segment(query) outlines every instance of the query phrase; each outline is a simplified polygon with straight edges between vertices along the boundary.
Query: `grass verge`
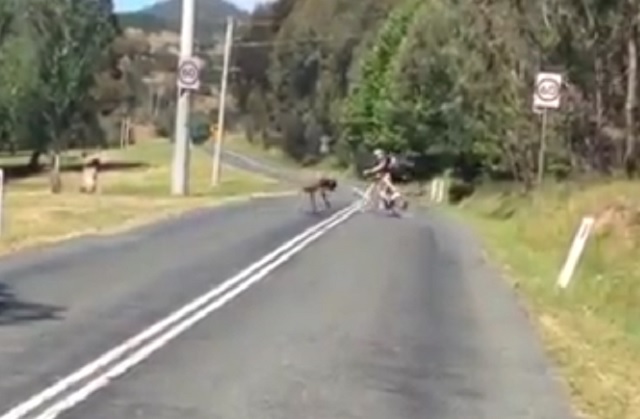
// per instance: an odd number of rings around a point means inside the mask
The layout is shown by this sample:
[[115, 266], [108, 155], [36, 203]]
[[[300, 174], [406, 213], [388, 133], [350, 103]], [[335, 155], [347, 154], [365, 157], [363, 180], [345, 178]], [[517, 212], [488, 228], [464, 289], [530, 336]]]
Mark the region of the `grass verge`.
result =
[[[472, 222], [485, 241], [490, 257], [504, 266], [507, 275], [536, 319], [536, 324], [549, 352], [561, 370], [570, 389], [576, 409], [584, 417], [604, 419], [640, 418], [640, 276], [640, 185], [618, 181], [603, 184], [550, 186], [529, 198], [507, 193], [481, 192], [463, 203], [458, 213]], [[570, 288], [561, 292], [554, 285], [581, 218], [587, 215], [596, 216], [596, 225]]]
[[104, 155], [107, 162], [117, 163], [121, 168], [102, 172], [100, 180], [100, 192], [95, 195], [79, 194], [80, 172], [63, 171], [63, 193], [53, 196], [48, 190], [48, 179], [46, 174], [9, 182], [6, 186], [4, 230], [0, 245], [0, 254], [32, 245], [89, 233], [111, 232], [175, 215], [194, 208], [212, 206], [233, 199], [244, 199], [252, 193], [268, 192], [282, 192], [281, 187], [271, 180], [229, 167], [225, 167], [221, 185], [215, 189], [209, 188], [210, 170], [210, 157], [201, 150], [193, 149], [191, 156], [191, 189], [189, 197], [173, 197], [169, 195], [169, 187], [171, 156], [171, 146], [166, 140], [145, 142], [125, 150], [109, 151]]
[[275, 166], [300, 172], [307, 176], [320, 172], [340, 178], [346, 178], [350, 176], [348, 170], [338, 168], [336, 161], [332, 158], [328, 158], [316, 164], [310, 165], [305, 167], [288, 156], [280, 148], [274, 147], [266, 149], [257, 144], [252, 144], [241, 134], [232, 134], [225, 140], [224, 147], [231, 151], [272, 163]]

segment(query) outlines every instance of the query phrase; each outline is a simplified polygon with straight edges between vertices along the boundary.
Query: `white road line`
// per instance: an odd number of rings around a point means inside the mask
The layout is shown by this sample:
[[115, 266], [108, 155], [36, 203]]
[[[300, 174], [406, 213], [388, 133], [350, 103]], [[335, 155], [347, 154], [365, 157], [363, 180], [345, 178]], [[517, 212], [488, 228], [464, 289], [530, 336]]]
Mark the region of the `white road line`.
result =
[[130, 356], [124, 359], [76, 391], [68, 395], [50, 407], [44, 412], [36, 417], [36, 419], [53, 419], [63, 412], [75, 406], [83, 401], [93, 393], [110, 384], [110, 382], [147, 358], [156, 351], [209, 315], [213, 312], [227, 304], [252, 286], [260, 281], [275, 269], [290, 259], [296, 254], [330, 230], [348, 219], [355, 213], [356, 209], [351, 209], [303, 240], [299, 244], [283, 254], [275, 260], [250, 277], [235, 288], [192, 315], [143, 346]]
[[275, 267], [284, 262], [274, 265], [274, 260], [280, 260], [279, 256], [283, 254], [293, 254], [290, 249], [294, 249], [294, 253], [302, 249], [299, 243], [308, 243], [307, 238], [312, 237], [317, 238], [334, 226], [339, 224], [349, 218], [356, 211], [353, 205], [342, 210], [325, 220], [309, 228], [302, 233], [285, 243], [236, 275], [186, 305], [123, 343], [105, 353], [93, 361], [64, 378], [2, 415], [0, 419], [21, 419], [31, 412], [62, 393], [74, 385], [116, 361], [124, 355], [165, 330], [169, 327], [207, 304], [242, 281], [256, 277], [266, 265]]

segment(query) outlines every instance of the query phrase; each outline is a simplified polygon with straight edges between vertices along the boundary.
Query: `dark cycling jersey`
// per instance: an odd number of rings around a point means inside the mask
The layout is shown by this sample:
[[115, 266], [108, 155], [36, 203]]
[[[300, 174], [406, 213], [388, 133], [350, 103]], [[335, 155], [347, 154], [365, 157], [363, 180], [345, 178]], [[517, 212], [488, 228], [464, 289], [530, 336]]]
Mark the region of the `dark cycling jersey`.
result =
[[383, 156], [379, 161], [379, 165], [381, 162], [382, 166], [380, 170], [380, 173], [384, 174], [388, 174], [392, 172], [393, 164], [393, 160], [391, 156]]

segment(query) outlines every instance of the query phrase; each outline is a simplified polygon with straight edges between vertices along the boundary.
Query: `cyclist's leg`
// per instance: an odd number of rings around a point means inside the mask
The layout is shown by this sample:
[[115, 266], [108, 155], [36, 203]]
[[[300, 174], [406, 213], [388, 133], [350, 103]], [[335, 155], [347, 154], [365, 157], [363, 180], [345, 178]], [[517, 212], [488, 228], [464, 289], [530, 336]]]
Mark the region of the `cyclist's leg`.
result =
[[409, 203], [405, 197], [402, 194], [398, 188], [394, 185], [391, 174], [387, 174], [384, 180], [386, 185], [392, 192], [392, 199], [397, 201], [399, 198], [401, 202], [400, 206], [404, 210], [408, 210]]
[[377, 180], [377, 193], [379, 201], [378, 202], [378, 207], [383, 210], [392, 198], [392, 191], [390, 191], [386, 181], [385, 180], [385, 174], [380, 174]]
[[382, 181], [387, 188], [391, 191], [391, 195], [392, 199], [396, 199], [400, 197], [401, 195], [398, 189], [393, 183], [391, 178], [391, 174], [387, 173], [383, 175]]

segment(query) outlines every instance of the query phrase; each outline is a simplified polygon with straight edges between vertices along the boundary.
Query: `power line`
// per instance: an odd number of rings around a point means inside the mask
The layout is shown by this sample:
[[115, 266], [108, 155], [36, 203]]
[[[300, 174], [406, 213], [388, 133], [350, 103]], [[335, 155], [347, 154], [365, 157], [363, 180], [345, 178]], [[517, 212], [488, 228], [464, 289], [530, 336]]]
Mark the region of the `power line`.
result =
[[[267, 18], [256, 18], [252, 16], [246, 18], [234, 18], [234, 24], [237, 28], [241, 26], [257, 27], [264, 26], [273, 26], [287, 20], [287, 18], [279, 19], [275, 17]], [[391, 11], [381, 11], [364, 15], [367, 19], [376, 18], [381, 18], [381, 19], [389, 17]], [[225, 25], [227, 21], [226, 19], [221, 19], [207, 20], [207, 24], [212, 26]], [[346, 14], [337, 14], [331, 17], [332, 20], [339, 19], [346, 17]]]
[[294, 45], [304, 43], [316, 43], [330, 41], [338, 41], [343, 42], [345, 41], [361, 39], [363, 37], [359, 35], [359, 36], [351, 35], [353, 36], [339, 37], [317, 37], [301, 39], [297, 39], [288, 41], [246, 41], [234, 42], [233, 47], [256, 47], [269, 46], [290, 45]]

